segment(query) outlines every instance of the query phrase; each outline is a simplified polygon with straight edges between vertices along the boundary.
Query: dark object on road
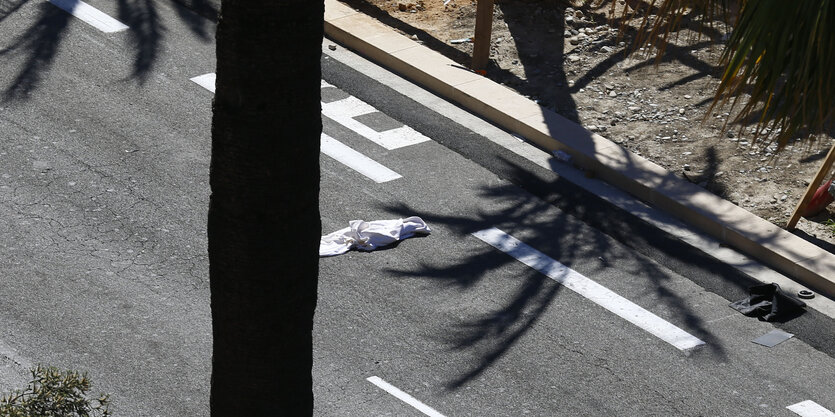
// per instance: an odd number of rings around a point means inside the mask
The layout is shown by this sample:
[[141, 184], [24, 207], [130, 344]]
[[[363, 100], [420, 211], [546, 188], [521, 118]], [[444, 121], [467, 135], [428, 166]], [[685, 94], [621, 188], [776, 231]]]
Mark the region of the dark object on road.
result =
[[756, 317], [763, 321], [773, 321], [782, 322], [795, 318], [804, 312], [805, 303], [780, 290], [780, 287], [775, 283], [753, 286], [749, 288], [750, 296], [732, 303], [729, 306], [747, 316]]
[[799, 291], [798, 292], [798, 297], [802, 299], [811, 299], [815, 297], [815, 295], [812, 291], [806, 290], [801, 290]]

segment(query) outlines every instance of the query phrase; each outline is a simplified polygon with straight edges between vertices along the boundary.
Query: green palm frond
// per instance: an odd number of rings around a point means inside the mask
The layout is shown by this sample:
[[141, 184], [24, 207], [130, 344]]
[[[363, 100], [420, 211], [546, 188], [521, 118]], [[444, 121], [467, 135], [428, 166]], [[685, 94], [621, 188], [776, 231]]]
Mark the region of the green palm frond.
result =
[[[639, 44], [658, 46], [660, 55], [670, 35], [685, 18], [702, 15], [705, 22], [720, 18], [731, 24], [733, 29], [720, 60], [724, 71], [711, 107], [729, 104], [732, 110], [739, 109], [733, 122], [757, 119], [753, 140], [762, 139], [775, 140], [781, 149], [790, 139], [800, 136], [813, 137], [829, 128], [835, 113], [835, 72], [831, 68], [835, 63], [835, 0], [796, 1], [776, 0], [740, 0], [733, 5], [724, 0], [651, 0], [633, 8], [644, 16], [637, 40]], [[650, 21], [650, 14], [658, 15], [656, 19]]]

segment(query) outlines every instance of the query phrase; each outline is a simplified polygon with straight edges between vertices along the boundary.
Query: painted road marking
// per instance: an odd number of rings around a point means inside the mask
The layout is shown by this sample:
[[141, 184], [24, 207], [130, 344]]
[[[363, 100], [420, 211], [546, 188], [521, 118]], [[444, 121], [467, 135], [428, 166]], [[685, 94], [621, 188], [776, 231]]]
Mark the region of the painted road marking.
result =
[[[366, 138], [389, 150], [404, 147], [431, 140], [408, 126], [402, 126], [394, 129], [378, 132], [355, 119], [355, 117], [362, 116], [372, 113], [376, 113], [377, 109], [354, 97], [350, 96], [344, 99], [330, 102], [322, 102], [322, 114]], [[334, 87], [323, 80], [320, 85], [324, 87]]]
[[789, 410], [803, 417], [835, 417], [835, 413], [810, 400], [806, 400], [796, 404], [786, 407]]
[[[321, 152], [378, 183], [394, 180], [402, 177], [401, 175], [333, 138], [328, 135], [323, 133], [321, 136]], [[216, 73], [208, 73], [203, 75], [189, 79], [213, 93], [215, 93]], [[377, 111], [372, 108], [372, 113]]]
[[321, 136], [321, 152], [378, 183], [394, 180], [402, 177], [401, 175], [379, 163], [347, 146], [324, 133]]
[[49, 2], [105, 33], [110, 33], [122, 31], [128, 29], [128, 26], [104, 13], [86, 3], [79, 0], [49, 0]]
[[376, 375], [368, 378], [367, 380], [390, 394], [420, 411], [424, 414], [431, 417], [444, 417], [444, 415], [404, 392], [378, 377]]
[[699, 339], [579, 273], [500, 230], [496, 228], [490, 228], [473, 233], [475, 237], [510, 255], [526, 265], [540, 272], [575, 292], [623, 318], [681, 350], [686, 350], [706, 343]]
[[191, 78], [190, 80], [203, 87], [213, 93], [215, 93], [216, 75], [215, 73], [209, 73]]

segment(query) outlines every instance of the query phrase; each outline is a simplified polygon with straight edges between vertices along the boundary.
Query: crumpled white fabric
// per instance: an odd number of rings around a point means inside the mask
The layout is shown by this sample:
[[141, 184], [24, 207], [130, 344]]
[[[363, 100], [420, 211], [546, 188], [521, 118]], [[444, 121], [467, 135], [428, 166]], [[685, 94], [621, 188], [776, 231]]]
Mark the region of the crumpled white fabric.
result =
[[349, 221], [350, 226], [321, 237], [319, 252], [320, 257], [340, 255], [352, 249], [356, 249], [364, 251], [371, 251], [394, 242], [408, 238], [418, 234], [430, 234], [432, 229], [419, 217], [413, 216], [403, 219], [366, 221], [360, 220]]

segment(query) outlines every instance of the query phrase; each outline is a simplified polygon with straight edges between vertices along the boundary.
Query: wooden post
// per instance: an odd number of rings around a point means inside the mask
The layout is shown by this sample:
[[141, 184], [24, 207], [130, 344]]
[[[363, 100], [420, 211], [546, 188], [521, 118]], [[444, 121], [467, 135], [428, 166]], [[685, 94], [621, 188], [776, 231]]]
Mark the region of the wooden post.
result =
[[835, 161], [835, 145], [834, 143], [826, 158], [814, 178], [810, 183], [804, 195], [798, 203], [786, 226], [786, 230], [793, 231], [801, 216], [802, 212], [807, 206], [815, 192], [829, 173], [832, 166]]
[[476, 71], [485, 70], [489, 59], [494, 4], [494, 0], [478, 0], [477, 3], [476, 19], [472, 65], [472, 69]]

